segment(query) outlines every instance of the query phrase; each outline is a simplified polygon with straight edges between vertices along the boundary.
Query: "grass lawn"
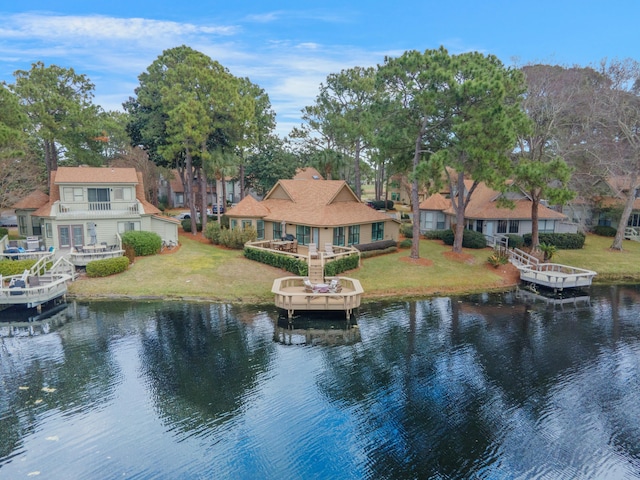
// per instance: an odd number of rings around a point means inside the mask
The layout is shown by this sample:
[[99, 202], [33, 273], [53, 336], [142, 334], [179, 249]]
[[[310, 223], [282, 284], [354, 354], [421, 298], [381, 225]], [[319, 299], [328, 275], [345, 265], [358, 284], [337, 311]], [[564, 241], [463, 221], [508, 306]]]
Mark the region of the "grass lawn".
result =
[[[218, 301], [223, 302], [270, 303], [274, 300], [270, 290], [274, 279], [290, 273], [245, 259], [241, 251], [225, 249], [191, 239], [188, 235], [180, 237], [181, 247], [173, 253], [138, 258], [128, 271], [118, 275], [97, 279], [83, 278], [70, 286], [69, 295], [79, 298], [103, 298], [126, 297]], [[462, 255], [453, 255], [450, 247], [434, 240], [422, 240], [420, 246], [420, 258], [417, 262], [409, 258], [409, 250], [363, 259], [361, 267], [343, 275], [359, 279], [365, 291], [365, 300], [386, 297], [407, 297], [445, 295], [505, 289], [514, 285], [518, 278], [516, 268], [510, 265], [494, 269], [486, 261], [491, 249], [474, 250], [466, 249]], [[625, 251], [620, 253], [608, 250], [612, 239], [589, 235], [584, 249], [577, 251], [560, 250], [552, 261], [597, 271], [596, 281], [640, 281], [640, 243], [625, 241]]]

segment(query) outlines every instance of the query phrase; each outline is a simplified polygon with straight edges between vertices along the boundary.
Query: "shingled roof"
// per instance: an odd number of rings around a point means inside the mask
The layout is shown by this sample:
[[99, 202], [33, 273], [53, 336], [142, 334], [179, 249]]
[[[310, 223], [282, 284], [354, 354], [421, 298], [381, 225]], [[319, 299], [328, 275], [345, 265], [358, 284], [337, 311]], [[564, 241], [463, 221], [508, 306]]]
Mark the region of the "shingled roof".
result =
[[227, 212], [229, 217], [248, 217], [261, 218], [268, 221], [277, 222], [285, 221], [289, 223], [329, 227], [378, 222], [389, 221], [390, 217], [383, 213], [373, 209], [360, 202], [348, 185], [343, 180], [280, 180], [265, 197], [263, 201], [259, 202], [248, 196]]
[[12, 206], [13, 209], [37, 209], [45, 205], [49, 202], [49, 197], [50, 196], [39, 190], [35, 190], [26, 197], [22, 199]]

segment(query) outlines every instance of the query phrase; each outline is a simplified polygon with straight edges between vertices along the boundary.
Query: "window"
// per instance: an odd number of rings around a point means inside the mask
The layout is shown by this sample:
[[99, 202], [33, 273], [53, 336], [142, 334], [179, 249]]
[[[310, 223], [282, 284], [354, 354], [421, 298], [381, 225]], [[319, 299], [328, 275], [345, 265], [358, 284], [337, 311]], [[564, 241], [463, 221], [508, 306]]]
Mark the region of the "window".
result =
[[48, 238], [52, 238], [52, 224], [50, 223], [45, 223], [46, 237]]
[[63, 187], [63, 197], [64, 201], [69, 202], [74, 202], [78, 203], [84, 201], [83, 189], [79, 187]]
[[538, 223], [538, 227], [539, 233], [553, 233], [554, 231], [554, 225], [555, 221], [553, 220], [539, 220]]
[[626, 226], [633, 227], [639, 227], [640, 225], [640, 214], [635, 213], [637, 214], [631, 214], [628, 221], [628, 225]]
[[242, 220], [242, 229], [244, 230], [252, 227], [252, 220]]
[[257, 239], [264, 239], [265, 237], [264, 224], [264, 220], [257, 220]]
[[476, 231], [481, 233], [483, 232], [484, 222], [483, 220], [477, 220], [476, 223]]
[[233, 229], [237, 228], [237, 221], [236, 219], [232, 219], [230, 223], [230, 228]]
[[133, 222], [118, 222], [118, 233], [123, 233], [127, 231], [137, 231], [141, 230], [141, 226], [140, 222], [136, 221], [131, 221]]
[[445, 228], [445, 216], [443, 212], [437, 212], [436, 215], [436, 228], [439, 230], [444, 230]]
[[98, 211], [101, 210], [111, 210], [109, 202], [110, 200], [110, 194], [109, 189], [105, 188], [87, 188], [88, 193], [89, 209]]
[[311, 227], [302, 225], [296, 225], [296, 235], [299, 245], [307, 245], [310, 243], [311, 235]]
[[360, 225], [354, 225], [349, 227], [348, 232], [348, 244], [350, 245], [359, 244], [360, 242]]
[[278, 239], [282, 238], [283, 234], [282, 229], [282, 223], [278, 222], [273, 222], [273, 239]]
[[516, 234], [519, 232], [519, 221], [517, 220], [510, 220], [509, 223], [509, 233]]
[[377, 222], [372, 224], [372, 233], [371, 235], [372, 241], [376, 241], [383, 240], [384, 238], [384, 222]]
[[18, 221], [19, 231], [20, 235], [25, 236], [29, 235], [28, 234], [27, 229], [27, 225], [26, 216], [22, 215], [17, 216]]
[[345, 245], [345, 228], [343, 227], [335, 227], [333, 230], [333, 243], [334, 245], [343, 246]]
[[39, 218], [33, 217], [31, 217], [32, 225], [32, 234], [37, 236], [41, 236], [42, 234], [42, 227]]
[[498, 220], [497, 229], [497, 233], [507, 233], [507, 220]]
[[129, 188], [116, 187], [118, 188], [114, 188], [114, 200], [127, 201], [132, 200], [131, 189]]

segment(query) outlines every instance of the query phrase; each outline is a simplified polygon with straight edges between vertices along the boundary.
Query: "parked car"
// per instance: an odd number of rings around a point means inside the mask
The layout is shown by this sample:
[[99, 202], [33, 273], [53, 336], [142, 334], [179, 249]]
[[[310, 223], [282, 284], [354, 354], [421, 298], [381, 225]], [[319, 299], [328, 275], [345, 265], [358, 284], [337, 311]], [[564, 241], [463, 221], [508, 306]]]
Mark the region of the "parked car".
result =
[[[207, 209], [207, 214], [210, 215], [217, 215], [218, 211], [218, 205], [213, 205], [211, 208]], [[224, 205], [221, 205], [220, 208], [220, 213], [224, 213], [225, 212], [225, 208]]]
[[175, 218], [181, 221], [186, 219], [190, 219], [191, 217], [189, 212], [183, 212], [179, 214], [178, 214]]

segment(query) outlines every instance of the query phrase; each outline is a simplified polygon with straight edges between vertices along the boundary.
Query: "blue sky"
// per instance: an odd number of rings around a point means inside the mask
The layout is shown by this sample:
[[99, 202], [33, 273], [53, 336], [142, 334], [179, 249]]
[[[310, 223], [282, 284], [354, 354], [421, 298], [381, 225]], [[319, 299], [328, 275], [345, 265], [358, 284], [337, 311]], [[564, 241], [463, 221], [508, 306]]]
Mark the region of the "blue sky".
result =
[[496, 55], [508, 66], [537, 62], [567, 65], [592, 65], [604, 58], [640, 58], [639, 0], [582, 1], [452, 0], [399, 0], [387, 2], [373, 0], [354, 2], [327, 0], [322, 2], [264, 1], [135, 0], [81, 1], [24, 0], [20, 2], [4, 2], [0, 8], [0, 81], [14, 82], [13, 71], [28, 68], [37, 61], [66, 67], [87, 75], [95, 85], [95, 102], [107, 110], [119, 110], [138, 84], [138, 76], [166, 49], [185, 44], [208, 55], [229, 69], [236, 76], [248, 77], [268, 93], [277, 115], [278, 133], [284, 135], [300, 123], [300, 109], [313, 103], [320, 84], [328, 75], [346, 68], [382, 65], [385, 56], [397, 56], [408, 50], [426, 50], [444, 45], [451, 53], [474, 51]]

